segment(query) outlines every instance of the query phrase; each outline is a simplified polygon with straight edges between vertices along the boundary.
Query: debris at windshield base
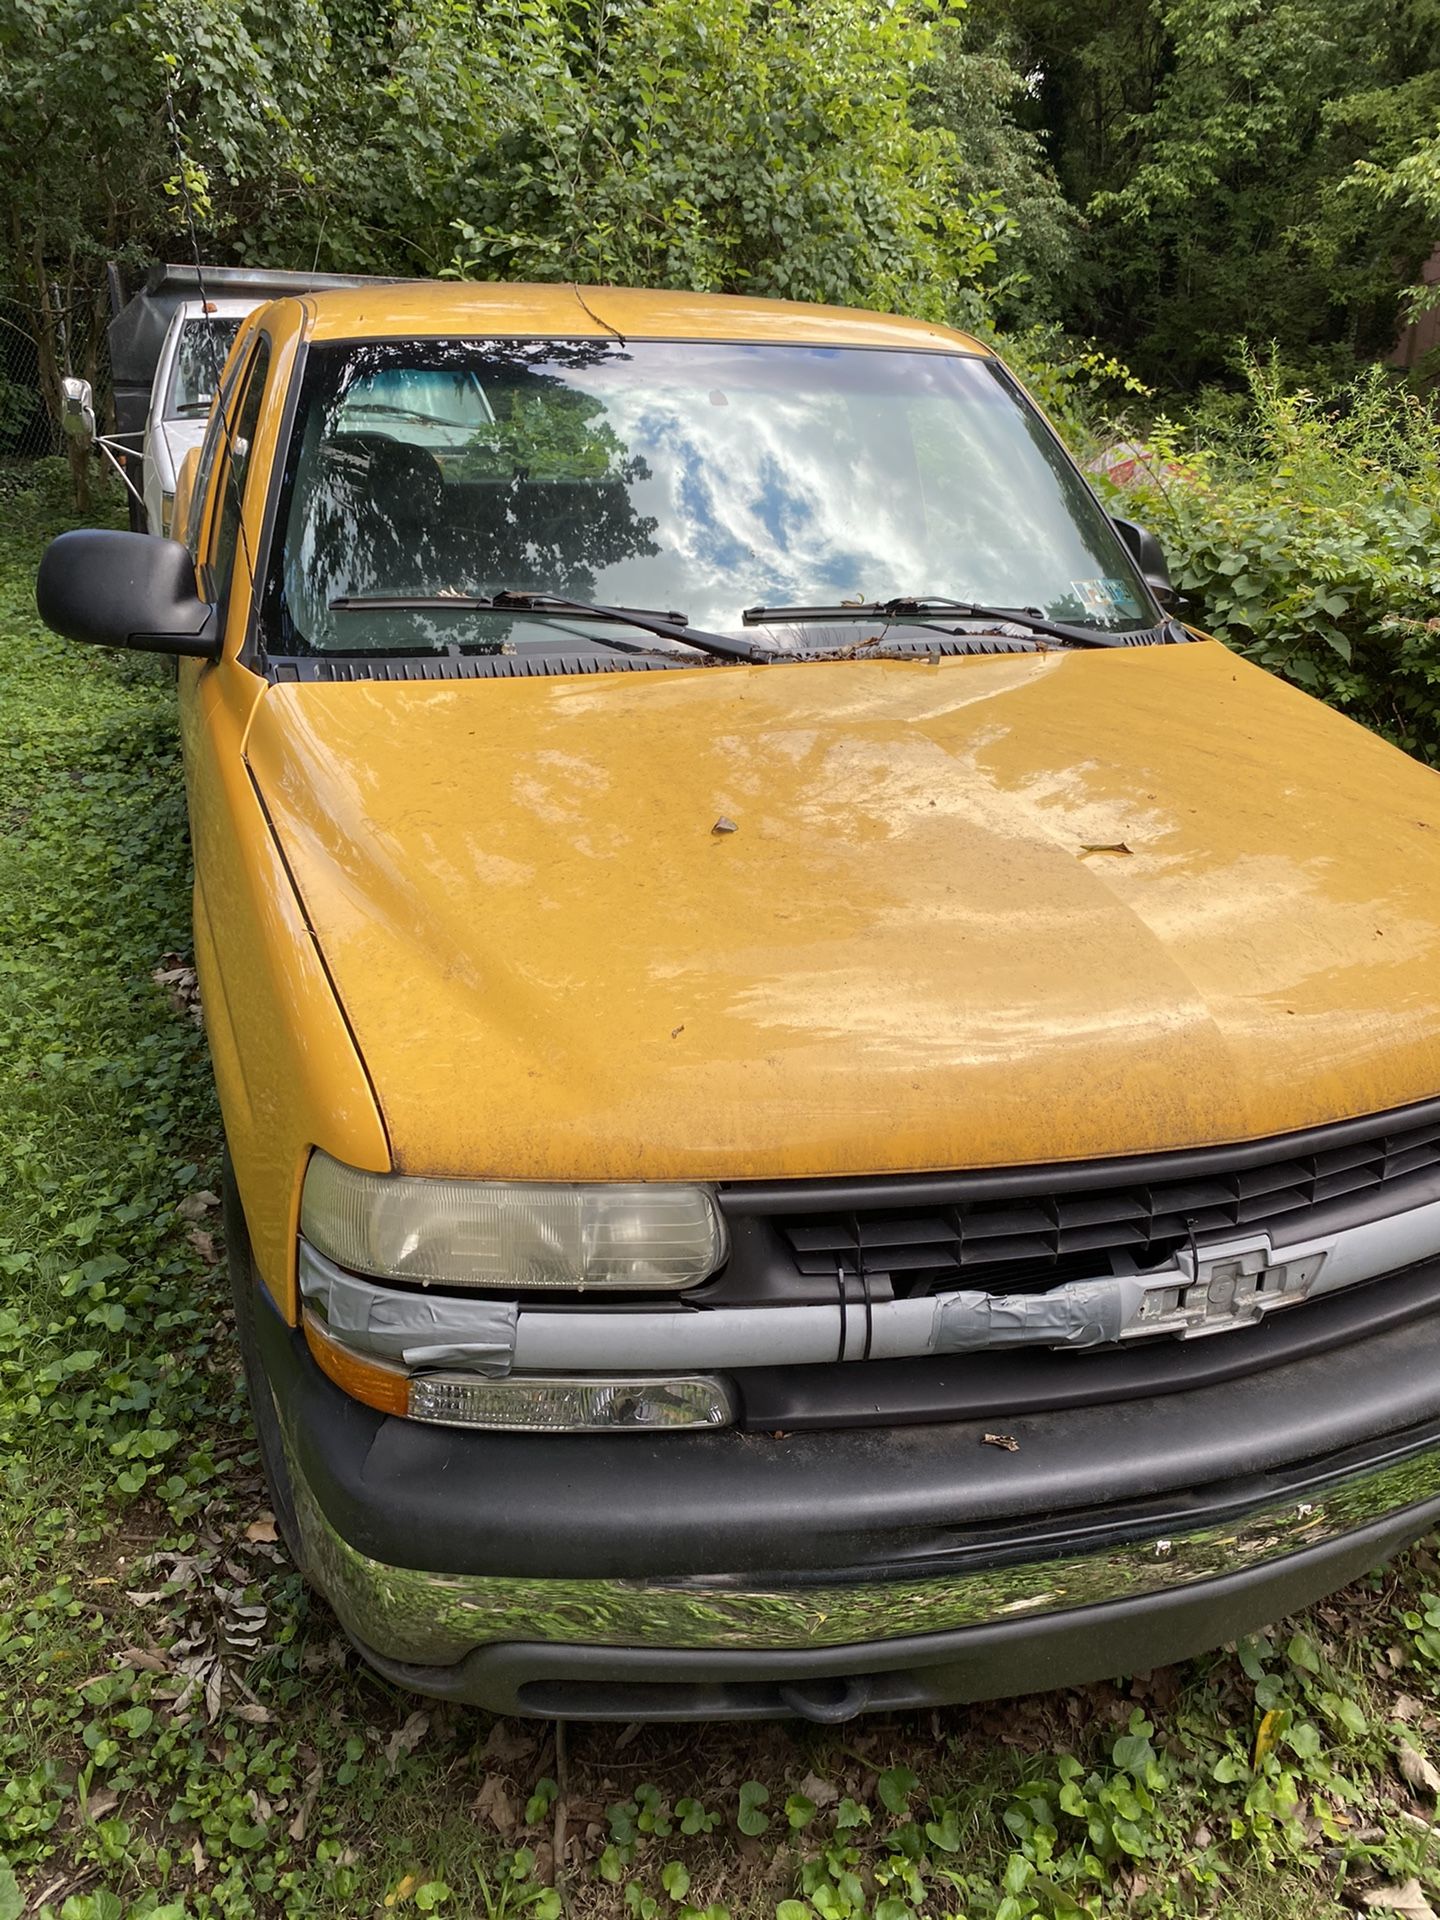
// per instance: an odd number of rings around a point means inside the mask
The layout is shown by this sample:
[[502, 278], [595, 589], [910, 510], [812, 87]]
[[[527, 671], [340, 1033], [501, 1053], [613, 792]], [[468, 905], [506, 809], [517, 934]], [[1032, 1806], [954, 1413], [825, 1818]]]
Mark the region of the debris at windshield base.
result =
[[1019, 1450], [1019, 1442], [1012, 1436], [1007, 1434], [987, 1433], [983, 1437], [983, 1444], [993, 1446], [1009, 1452], [1015, 1452]]
[[732, 834], [738, 831], [738, 824], [727, 817], [721, 816], [714, 824], [711, 830], [713, 835], [725, 835]]

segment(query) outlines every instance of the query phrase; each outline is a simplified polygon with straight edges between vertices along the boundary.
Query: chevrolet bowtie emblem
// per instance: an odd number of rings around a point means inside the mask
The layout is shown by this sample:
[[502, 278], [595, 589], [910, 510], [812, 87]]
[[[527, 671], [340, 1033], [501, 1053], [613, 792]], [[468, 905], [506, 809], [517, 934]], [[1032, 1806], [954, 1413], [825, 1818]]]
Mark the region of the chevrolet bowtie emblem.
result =
[[1271, 1311], [1298, 1303], [1308, 1295], [1324, 1263], [1327, 1251], [1312, 1249], [1298, 1255], [1274, 1252], [1267, 1234], [1234, 1241], [1181, 1250], [1175, 1256], [1176, 1275], [1151, 1284], [1134, 1331], [1174, 1332], [1182, 1337], [1197, 1337], [1255, 1323]]

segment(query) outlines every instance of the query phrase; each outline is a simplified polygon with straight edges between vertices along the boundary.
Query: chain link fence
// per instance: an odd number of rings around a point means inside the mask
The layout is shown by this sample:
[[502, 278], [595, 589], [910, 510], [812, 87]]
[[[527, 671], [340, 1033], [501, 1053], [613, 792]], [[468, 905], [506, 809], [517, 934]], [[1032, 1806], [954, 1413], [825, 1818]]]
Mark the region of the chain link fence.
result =
[[[66, 460], [68, 445], [47, 396], [33, 310], [17, 300], [0, 296], [0, 502], [24, 493], [34, 485], [43, 470], [36, 463], [51, 459]], [[103, 432], [111, 418], [111, 376], [103, 337], [98, 355], [91, 348], [92, 367], [74, 369], [91, 377], [97, 419]], [[68, 497], [73, 478], [67, 480], [61, 470], [46, 483], [58, 490], [56, 498]], [[64, 365], [65, 349], [62, 332], [57, 356]]]
[[[40, 358], [31, 311], [18, 302], [0, 297], [0, 460], [9, 461], [42, 458], [64, 452], [61, 430], [46, 400], [40, 370]], [[96, 415], [103, 428], [110, 418], [111, 375], [103, 335], [94, 366], [75, 365], [74, 371], [92, 379]], [[63, 332], [60, 353], [63, 368]]]
[[24, 322], [24, 309], [0, 304], [0, 460], [7, 465], [59, 453], [60, 433], [42, 394], [36, 341]]

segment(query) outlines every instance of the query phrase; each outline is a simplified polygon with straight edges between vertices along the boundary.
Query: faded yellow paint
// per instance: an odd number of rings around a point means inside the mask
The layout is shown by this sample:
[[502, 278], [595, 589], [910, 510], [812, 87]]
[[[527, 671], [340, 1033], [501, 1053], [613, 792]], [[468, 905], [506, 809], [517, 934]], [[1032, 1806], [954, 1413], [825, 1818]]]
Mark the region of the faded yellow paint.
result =
[[[296, 1318], [294, 1267], [300, 1181], [314, 1141], [335, 1139], [335, 1152], [366, 1168], [385, 1170], [389, 1152], [369, 1084], [246, 766], [243, 750], [246, 729], [267, 683], [237, 661], [251, 609], [247, 558], [258, 550], [262, 504], [278, 440], [281, 400], [291, 375], [303, 317], [298, 303], [284, 301], [246, 318], [231, 355], [238, 360], [261, 329], [271, 338], [268, 396], [251, 455], [244, 497], [246, 540], [239, 545], [225, 624], [225, 655], [212, 666], [185, 660], [179, 671], [179, 703], [195, 870], [194, 913], [196, 956], [207, 1035], [226, 1132], [260, 1274], [287, 1317]], [[210, 558], [217, 521], [214, 498], [207, 502], [197, 560]]]
[[1433, 773], [1211, 642], [1191, 646], [913, 662], [858, 661], [561, 679], [275, 687], [257, 708], [247, 754], [382, 1103], [395, 1162], [413, 1172], [556, 1178], [768, 1177], [967, 1167], [1137, 1152], [1256, 1137], [1405, 1103], [1440, 1091], [1440, 787]]
[[311, 337], [320, 341], [359, 338], [492, 337], [606, 337], [762, 341], [773, 344], [932, 348], [987, 354], [989, 350], [971, 337], [935, 323], [853, 309], [716, 294], [603, 287], [577, 288], [567, 283], [441, 283], [420, 281], [324, 291], [305, 297]]
[[366, 1076], [246, 767], [241, 745], [252, 708], [265, 683], [228, 659], [209, 669], [188, 661], [181, 666], [180, 709], [196, 879], [194, 901], [196, 956], [209, 1046], [227, 1135], [260, 1273], [287, 1316], [294, 1318], [294, 1255], [300, 1179], [313, 1142], [323, 1140], [351, 1163], [379, 1171], [389, 1165], [387, 1145]]

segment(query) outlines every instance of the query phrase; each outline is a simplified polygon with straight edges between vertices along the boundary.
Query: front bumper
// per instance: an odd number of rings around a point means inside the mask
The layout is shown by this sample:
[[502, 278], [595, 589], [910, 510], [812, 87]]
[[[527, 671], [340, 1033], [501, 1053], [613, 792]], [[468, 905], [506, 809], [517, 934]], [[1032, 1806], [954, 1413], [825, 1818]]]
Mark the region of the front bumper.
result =
[[303, 1561], [353, 1637], [378, 1668], [410, 1687], [508, 1712], [626, 1718], [798, 1713], [817, 1718], [1025, 1691], [1159, 1665], [1246, 1632], [1349, 1580], [1423, 1532], [1440, 1513], [1440, 1315], [1242, 1380], [1136, 1401], [1027, 1415], [1013, 1423], [1017, 1452], [990, 1447], [971, 1423], [768, 1437], [740, 1434], [564, 1439], [433, 1430], [372, 1414], [333, 1388], [274, 1314], [261, 1313], [262, 1347], [286, 1438]]

